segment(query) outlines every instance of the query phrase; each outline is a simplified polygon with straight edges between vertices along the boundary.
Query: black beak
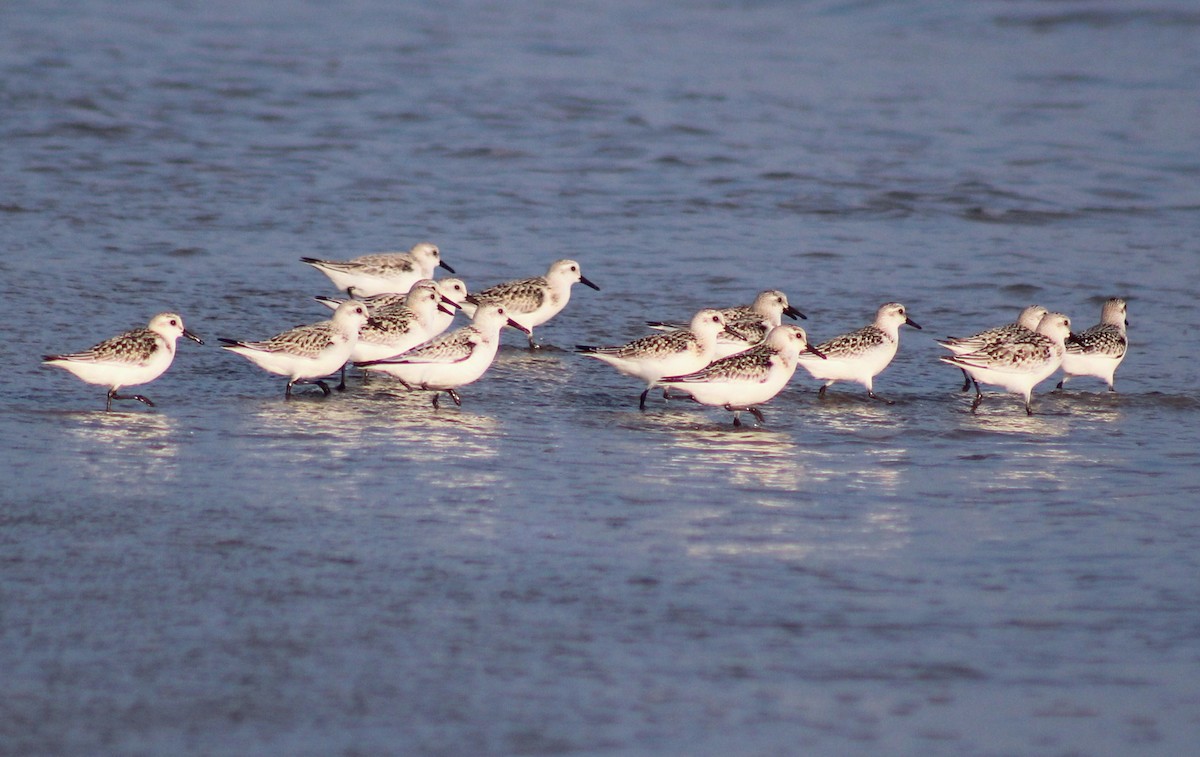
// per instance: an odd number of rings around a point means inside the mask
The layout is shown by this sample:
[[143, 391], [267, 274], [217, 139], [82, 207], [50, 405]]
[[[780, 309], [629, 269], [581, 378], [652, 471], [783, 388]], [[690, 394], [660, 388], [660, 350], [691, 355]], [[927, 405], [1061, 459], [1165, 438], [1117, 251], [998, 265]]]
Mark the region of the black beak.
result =
[[747, 337], [742, 333], [727, 325], [724, 327], [724, 332], [729, 334], [738, 339], [746, 341], [749, 341]]
[[601, 290], [598, 286], [581, 274], [580, 279], [580, 283], [581, 283], [597, 291]]
[[455, 315], [455, 310], [448, 308], [444, 303], [438, 303], [437, 309], [441, 312], [451, 315]]
[[440, 304], [448, 305], [452, 308], [456, 309], [460, 309], [459, 303], [443, 295], [439, 294], [440, 300]]
[[199, 344], [203, 345], [204, 343], [200, 337], [194, 333], [184, 329], [182, 335], [187, 338], [194, 341]]
[[788, 306], [784, 308], [783, 314], [793, 319], [803, 319], [807, 320], [807, 316], [797, 309], [789, 304]]
[[527, 335], [531, 335], [531, 330], [528, 328], [518, 323], [510, 318], [506, 324], [526, 334]]
[[1074, 333], [1070, 333], [1065, 340], [1066, 343], [1072, 343], [1083, 347], [1083, 343]]
[[806, 343], [806, 351], [810, 352], [816, 355], [822, 359], [827, 359], [827, 356], [812, 345]]
[[922, 327], [912, 320], [906, 317], [905, 323], [908, 325], [913, 327], [919, 330], [922, 330]]
[[455, 269], [454, 269], [443, 261], [439, 261], [438, 266], [446, 270], [451, 273], [456, 273]]

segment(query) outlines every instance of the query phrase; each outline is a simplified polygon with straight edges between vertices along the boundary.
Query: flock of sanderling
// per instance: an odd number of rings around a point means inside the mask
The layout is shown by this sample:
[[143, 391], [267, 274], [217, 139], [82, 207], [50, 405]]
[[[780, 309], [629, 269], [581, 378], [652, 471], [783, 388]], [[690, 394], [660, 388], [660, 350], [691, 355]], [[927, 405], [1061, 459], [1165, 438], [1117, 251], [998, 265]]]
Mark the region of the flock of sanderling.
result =
[[[460, 278], [432, 279], [437, 266], [453, 273], [434, 244], [420, 243], [407, 252], [372, 254], [341, 262], [302, 257], [350, 296], [346, 299], [316, 298], [333, 310], [332, 319], [292, 329], [260, 341], [220, 338], [223, 348], [246, 358], [268, 372], [287, 377], [285, 396], [290, 398], [294, 384], [315, 384], [328, 396], [327, 378], [341, 372], [340, 389], [345, 389], [345, 367], [352, 363], [365, 373], [387, 374], [410, 390], [432, 390], [435, 409], [441, 392], [461, 406], [458, 389], [479, 379], [494, 362], [503, 328], [508, 325], [527, 334], [531, 350], [537, 348], [532, 331], [564, 310], [575, 282], [600, 289], [583, 275], [576, 260], [559, 260], [550, 265], [546, 275], [499, 284], [472, 294]], [[698, 311], [688, 323], [647, 322], [657, 332], [618, 346], [577, 346], [577, 353], [604, 362], [646, 384], [638, 404], [644, 411], [650, 390], [660, 386], [665, 398], [679, 397], [731, 411], [736, 426], [743, 410], [764, 421], [758, 406], [778, 395], [800, 365], [821, 382], [820, 397], [837, 381], [861, 383], [870, 398], [892, 404], [875, 393], [872, 379], [887, 367], [897, 352], [900, 326], [918, 327], [902, 304], [891, 301], [880, 306], [872, 324], [813, 346], [801, 327], [782, 323], [783, 317], [806, 318], [779, 290], [766, 290], [749, 305]], [[1061, 369], [1060, 389], [1074, 376], [1096, 376], [1114, 390], [1114, 375], [1127, 350], [1125, 300], [1113, 298], [1103, 304], [1100, 324], [1073, 335], [1068, 317], [1039, 306], [1026, 307], [1015, 322], [970, 336], [938, 342], [952, 353], [939, 359], [963, 370], [963, 392], [975, 387], [973, 413], [983, 400], [981, 382], [1022, 395], [1029, 415], [1034, 387]], [[112, 337], [83, 352], [44, 356], [44, 363], [64, 368], [89, 384], [108, 386], [106, 411], [115, 400], [130, 399], [154, 406], [143, 394], [119, 394], [117, 390], [154, 381], [171, 365], [180, 335], [203, 344], [176, 313], [161, 313], [146, 326]], [[469, 325], [447, 332], [458, 309], [470, 318]]]

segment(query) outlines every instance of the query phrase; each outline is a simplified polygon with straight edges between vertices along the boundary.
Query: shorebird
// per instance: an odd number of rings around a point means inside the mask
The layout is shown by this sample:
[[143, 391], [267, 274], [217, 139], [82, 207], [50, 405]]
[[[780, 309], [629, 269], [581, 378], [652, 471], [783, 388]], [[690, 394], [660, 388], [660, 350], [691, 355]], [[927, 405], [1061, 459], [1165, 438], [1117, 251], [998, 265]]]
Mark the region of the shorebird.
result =
[[793, 376], [801, 352], [807, 351], [822, 359], [823, 354], [816, 348], [808, 344], [805, 330], [795, 325], [780, 325], [773, 328], [762, 343], [742, 352], [719, 359], [699, 371], [680, 376], [664, 377], [659, 381], [663, 386], [685, 392], [696, 402], [709, 406], [722, 407], [734, 413], [733, 425], [741, 426], [740, 413], [747, 410], [762, 424], [765, 419], [757, 406], [775, 397]]
[[86, 350], [75, 353], [42, 356], [44, 364], [63, 368], [89, 384], [109, 386], [105, 411], [111, 411], [112, 400], [135, 400], [153, 408], [154, 403], [142, 394], [122, 395], [117, 392], [122, 387], [146, 384], [161, 376], [173, 362], [177, 340], [181, 335], [203, 345], [199, 337], [185, 328], [181, 316], [168, 312], [158, 314], [151, 319], [147, 327], [131, 330], [105, 340]]
[[434, 268], [441, 267], [453, 274], [455, 270], [441, 260], [441, 254], [437, 245], [427, 242], [415, 244], [409, 252], [392, 252], [368, 254], [344, 261], [336, 261], [305, 257], [300, 259], [323, 273], [340, 289], [345, 290], [350, 297], [365, 297], [386, 293], [406, 293], [417, 280], [433, 278]]
[[873, 324], [816, 345], [818, 349], [827, 359], [816, 359], [802, 354], [799, 358], [801, 365], [815, 378], [825, 381], [817, 395], [824, 397], [828, 387], [838, 381], [852, 381], [865, 386], [869, 397], [892, 405], [892, 401], [877, 396], [873, 390], [873, 378], [885, 369], [895, 356], [898, 347], [899, 327], [906, 324], [918, 329], [922, 328], [908, 317], [905, 306], [896, 302], [889, 302], [879, 307]]

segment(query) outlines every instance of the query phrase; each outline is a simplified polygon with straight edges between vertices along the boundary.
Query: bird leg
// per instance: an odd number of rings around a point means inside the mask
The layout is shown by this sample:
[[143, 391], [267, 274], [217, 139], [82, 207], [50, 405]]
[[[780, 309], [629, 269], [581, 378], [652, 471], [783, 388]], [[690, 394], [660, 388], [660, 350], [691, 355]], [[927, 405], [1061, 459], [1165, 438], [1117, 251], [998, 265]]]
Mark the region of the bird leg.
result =
[[765, 420], [764, 416], [760, 410], [756, 407], [751, 407], [747, 409], [756, 419], [760, 424], [764, 424]]
[[293, 395], [292, 389], [294, 384], [312, 384], [318, 386], [322, 391], [324, 396], [330, 396], [331, 390], [325, 382], [320, 380], [302, 379], [296, 379], [288, 382], [285, 391], [285, 399], [291, 399]]
[[639, 409], [643, 411], [646, 409], [646, 400], [649, 392], [649, 388], [641, 393], [640, 398], [639, 405]]
[[896, 403], [892, 400], [888, 399], [876, 395], [873, 391], [869, 389], [867, 393], [871, 399], [883, 402], [889, 405], [893, 405]]
[[115, 399], [118, 400], [136, 400], [150, 407], [155, 407], [154, 403], [146, 397], [140, 394], [128, 395], [121, 395], [117, 393], [115, 389], [111, 389], [107, 394], [106, 411], [111, 411], [111, 401]]
[[962, 371], [964, 378], [964, 383], [961, 390], [962, 392], [966, 392], [971, 388], [972, 380], [969, 373], [963, 369], [959, 369]]
[[971, 411], [974, 415], [983, 400], [983, 394], [978, 390], [977, 386], [977, 393], [972, 403], [971, 407]]

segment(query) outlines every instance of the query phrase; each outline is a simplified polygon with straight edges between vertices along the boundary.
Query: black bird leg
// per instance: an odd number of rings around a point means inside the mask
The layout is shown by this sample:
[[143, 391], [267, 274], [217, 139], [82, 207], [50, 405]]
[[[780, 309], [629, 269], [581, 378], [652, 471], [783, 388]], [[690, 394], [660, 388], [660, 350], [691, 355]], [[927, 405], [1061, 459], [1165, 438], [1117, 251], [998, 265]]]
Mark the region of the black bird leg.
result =
[[106, 405], [106, 412], [111, 411], [111, 401], [115, 399], [118, 400], [136, 400], [150, 407], [155, 407], [154, 403], [146, 397], [140, 394], [128, 395], [121, 395], [117, 393], [115, 389], [110, 389], [107, 394]]
[[977, 393], [972, 403], [971, 407], [971, 411], [974, 415], [983, 400], [983, 396], [982, 392], [978, 390], [978, 386], [976, 386]]

